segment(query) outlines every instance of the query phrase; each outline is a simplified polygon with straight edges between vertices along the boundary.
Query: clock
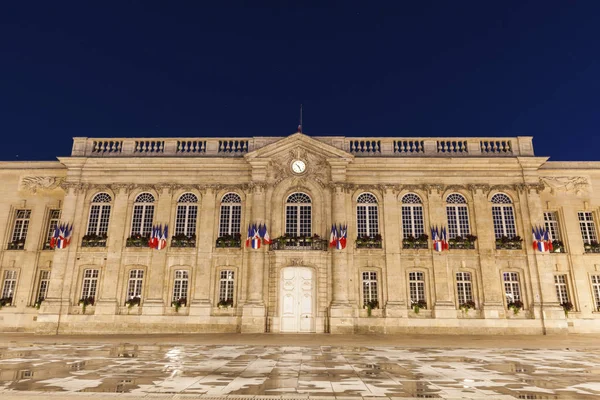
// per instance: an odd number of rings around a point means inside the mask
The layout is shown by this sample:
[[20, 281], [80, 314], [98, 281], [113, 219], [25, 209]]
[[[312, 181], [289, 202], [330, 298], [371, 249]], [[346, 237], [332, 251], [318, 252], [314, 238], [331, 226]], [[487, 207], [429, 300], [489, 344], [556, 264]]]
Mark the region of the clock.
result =
[[297, 174], [300, 174], [304, 172], [306, 168], [306, 165], [304, 161], [300, 160], [296, 160], [292, 162], [291, 167], [293, 172]]

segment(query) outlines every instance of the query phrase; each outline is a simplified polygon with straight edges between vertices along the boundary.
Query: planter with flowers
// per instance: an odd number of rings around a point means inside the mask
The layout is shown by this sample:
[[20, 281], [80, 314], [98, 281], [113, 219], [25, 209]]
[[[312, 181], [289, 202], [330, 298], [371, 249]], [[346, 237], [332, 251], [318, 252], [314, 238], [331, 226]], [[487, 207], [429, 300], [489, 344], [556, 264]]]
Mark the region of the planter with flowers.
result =
[[468, 314], [469, 310], [473, 309], [473, 311], [476, 307], [475, 302], [471, 300], [469, 300], [459, 305], [459, 309], [465, 314]]
[[566, 253], [566, 250], [563, 242], [559, 240], [553, 240], [552, 243], [552, 253]]
[[149, 235], [134, 234], [126, 240], [126, 247], [133, 247], [142, 248], [149, 247]]
[[596, 241], [592, 241], [589, 243], [584, 243], [584, 249], [585, 253], [600, 253], [600, 243], [599, 243]]
[[179, 312], [179, 310], [181, 307], [185, 307], [187, 304], [187, 298], [183, 297], [176, 300], [172, 301], [171, 305], [175, 310], [175, 312]]
[[363, 309], [366, 310], [367, 316], [370, 317], [373, 315], [373, 310], [379, 309], [379, 305], [378, 300], [374, 299], [373, 300], [365, 301], [364, 306], [363, 304]]
[[217, 305], [219, 309], [228, 309], [233, 307], [233, 299], [226, 299], [228, 300], [223, 300], [219, 301]]
[[572, 303], [568, 301], [560, 304], [564, 311], [565, 315], [565, 317], [568, 317], [568, 313], [574, 309], [574, 307]]
[[216, 243], [216, 248], [241, 248], [241, 234], [237, 233], [238, 234], [230, 235], [224, 235], [217, 238]]
[[411, 307], [415, 314], [419, 314], [421, 309], [427, 309], [427, 304], [425, 300], [417, 300], [419, 301], [414, 301], [411, 303]]
[[87, 234], [89, 235], [84, 235], [82, 239], [81, 247], [106, 247], [107, 239], [107, 235], [105, 234], [98, 235], [94, 234]]
[[196, 236], [194, 233], [193, 235], [177, 234], [172, 237], [171, 243], [171, 247], [174, 248], [192, 248], [196, 246]]
[[422, 234], [417, 237], [411, 236], [404, 237], [403, 242], [402, 240], [403, 249], [428, 249], [428, 235]]
[[9, 243], [7, 249], [10, 250], [24, 250], [25, 238], [19, 238], [21, 239], [17, 239]]
[[449, 249], [462, 249], [471, 250], [475, 249], [475, 242], [477, 239], [477, 237], [473, 235], [467, 235], [465, 236], [457, 236], [448, 240]]
[[95, 298], [92, 296], [88, 296], [90, 297], [84, 297], [79, 300], [78, 305], [80, 305], [82, 308], [82, 314], [85, 314], [86, 310], [88, 306], [94, 306], [95, 302]]
[[125, 304], [130, 310], [133, 306], [137, 306], [139, 307], [141, 303], [141, 297], [139, 296], [132, 296], [134, 297], [130, 297], [125, 303]]
[[44, 297], [39, 298], [34, 304], [33, 307], [37, 308], [35, 309], [40, 309], [42, 302], [45, 300]]
[[367, 235], [357, 237], [356, 242], [356, 248], [366, 248], [381, 249], [382, 247], [382, 235], [378, 234], [373, 236], [372, 237]]
[[13, 296], [9, 297], [0, 298], [0, 309], [1, 309], [5, 306], [11, 306], [12, 304], [13, 298], [11, 297]]
[[513, 312], [513, 315], [518, 315], [520, 311], [521, 310], [522, 310], [524, 306], [522, 301], [518, 300], [514, 301], [512, 301], [507, 303], [507, 308]]
[[522, 245], [523, 240], [520, 236], [506, 237], [508, 236], [503, 236], [496, 239], [496, 249], [501, 250], [522, 250]]

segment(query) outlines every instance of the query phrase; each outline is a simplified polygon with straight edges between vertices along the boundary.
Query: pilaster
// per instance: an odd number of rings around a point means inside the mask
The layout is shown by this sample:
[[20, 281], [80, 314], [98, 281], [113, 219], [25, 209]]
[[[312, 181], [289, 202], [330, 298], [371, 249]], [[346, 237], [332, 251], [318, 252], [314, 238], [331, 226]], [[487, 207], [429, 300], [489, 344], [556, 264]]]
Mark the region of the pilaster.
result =
[[387, 293], [387, 302], [385, 305], [385, 313], [386, 317], [407, 317], [406, 296], [405, 290], [406, 286], [405, 277], [401, 264], [400, 249], [401, 238], [400, 209], [396, 191], [391, 187], [386, 187], [383, 191], [383, 195], [382, 214], [380, 218], [383, 226], [383, 236], [386, 261]]

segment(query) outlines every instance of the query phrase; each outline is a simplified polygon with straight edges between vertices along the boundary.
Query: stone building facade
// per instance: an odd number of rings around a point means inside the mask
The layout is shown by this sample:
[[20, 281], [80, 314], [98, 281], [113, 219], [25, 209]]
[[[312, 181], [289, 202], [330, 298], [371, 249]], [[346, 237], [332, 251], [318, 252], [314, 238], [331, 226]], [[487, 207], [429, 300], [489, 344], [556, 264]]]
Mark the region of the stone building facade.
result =
[[[597, 242], [600, 196], [592, 192], [600, 177], [600, 162], [555, 162], [534, 155], [531, 137], [501, 138], [371, 138], [311, 137], [298, 132], [289, 136], [236, 139], [165, 138], [161, 139], [105, 139], [75, 138], [71, 155], [54, 162], [2, 162], [0, 168], [3, 181], [0, 220], [1, 331], [27, 331], [42, 334], [70, 333], [329, 332], [524, 334], [600, 332], [600, 247]], [[257, 249], [245, 246], [248, 226], [266, 224], [272, 242]], [[57, 224], [73, 225], [70, 245], [62, 249], [50, 249], [50, 239]], [[167, 246], [161, 250], [148, 248], [148, 236], [155, 225], [168, 225]], [[533, 248], [532, 227], [548, 229], [554, 250], [543, 252]], [[332, 225], [348, 227], [346, 248], [339, 249], [328, 246]], [[450, 249], [436, 252], [431, 233], [432, 226], [446, 231]]]

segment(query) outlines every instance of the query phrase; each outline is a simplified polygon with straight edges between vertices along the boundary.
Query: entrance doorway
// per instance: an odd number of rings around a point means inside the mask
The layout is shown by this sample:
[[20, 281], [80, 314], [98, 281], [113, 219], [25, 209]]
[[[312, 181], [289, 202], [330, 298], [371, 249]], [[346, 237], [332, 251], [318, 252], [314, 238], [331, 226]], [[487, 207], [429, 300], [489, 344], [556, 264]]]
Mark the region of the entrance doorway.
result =
[[314, 303], [314, 292], [313, 269], [305, 267], [287, 267], [282, 269], [281, 276], [280, 306], [281, 308], [281, 332], [315, 332]]

